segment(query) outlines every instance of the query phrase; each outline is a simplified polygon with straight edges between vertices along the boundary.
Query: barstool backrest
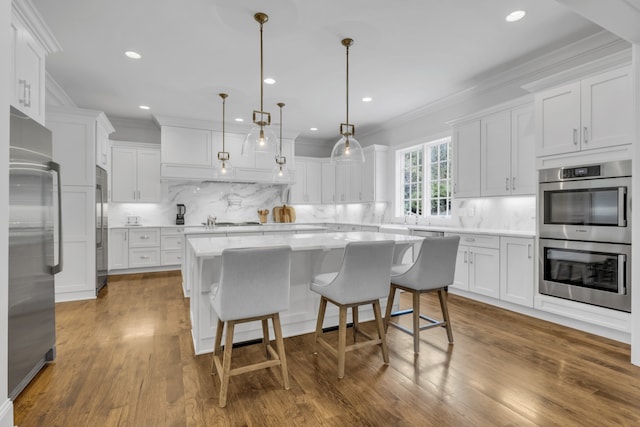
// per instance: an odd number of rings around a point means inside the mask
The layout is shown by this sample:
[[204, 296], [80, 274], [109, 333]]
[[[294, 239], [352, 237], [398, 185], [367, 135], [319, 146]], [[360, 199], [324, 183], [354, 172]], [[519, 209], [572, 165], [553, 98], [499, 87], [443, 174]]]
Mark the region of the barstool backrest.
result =
[[383, 298], [387, 296], [394, 249], [395, 244], [392, 240], [386, 241], [360, 242], [351, 242], [347, 244], [338, 274], [329, 286], [333, 288], [331, 292], [332, 299], [342, 304], [346, 304]]
[[226, 249], [222, 251], [221, 262], [220, 279], [216, 293], [212, 300], [213, 307], [220, 319], [224, 321], [256, 317], [279, 312], [288, 309], [289, 303], [291, 249], [288, 245], [266, 248], [252, 248]]
[[423, 241], [418, 255], [416, 260], [408, 270], [402, 274], [392, 276], [391, 281], [397, 285], [406, 286], [416, 290], [436, 289], [451, 285], [454, 280], [455, 268], [460, 236], [448, 236], [446, 237], [426, 237]]

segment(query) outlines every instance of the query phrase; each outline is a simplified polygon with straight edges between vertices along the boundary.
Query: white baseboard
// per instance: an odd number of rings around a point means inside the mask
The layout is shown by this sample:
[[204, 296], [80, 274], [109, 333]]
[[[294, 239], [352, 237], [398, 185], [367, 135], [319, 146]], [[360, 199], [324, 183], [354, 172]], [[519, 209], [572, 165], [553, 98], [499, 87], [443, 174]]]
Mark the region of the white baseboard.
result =
[[13, 420], [13, 405], [12, 401], [7, 398], [0, 406], [0, 427], [14, 427]]

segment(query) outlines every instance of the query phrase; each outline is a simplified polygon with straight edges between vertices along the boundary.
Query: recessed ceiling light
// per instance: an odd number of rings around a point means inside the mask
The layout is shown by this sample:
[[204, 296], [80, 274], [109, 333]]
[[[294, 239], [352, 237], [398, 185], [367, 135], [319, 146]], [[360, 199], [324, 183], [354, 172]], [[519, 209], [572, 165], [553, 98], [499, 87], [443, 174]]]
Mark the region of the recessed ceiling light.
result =
[[271, 78], [265, 78], [264, 81], [265, 84], [267, 84], [271, 85], [276, 83], [275, 79]]
[[523, 18], [526, 14], [526, 12], [522, 10], [518, 10], [510, 13], [505, 18], [507, 22], [513, 22], [518, 21]]
[[315, 127], [311, 127], [310, 130], [312, 131], [316, 131], [319, 129]]
[[141, 59], [141, 55], [137, 52], [133, 51], [126, 51], [125, 54], [128, 57], [132, 59]]
[[372, 100], [372, 98], [370, 97], [363, 97], [362, 100], [364, 102], [371, 102]]
[[140, 105], [139, 108], [143, 110], [149, 110], [150, 108], [149, 106], [145, 105]]
[[235, 121], [238, 122], [242, 122], [245, 120], [242, 118], [235, 118]]

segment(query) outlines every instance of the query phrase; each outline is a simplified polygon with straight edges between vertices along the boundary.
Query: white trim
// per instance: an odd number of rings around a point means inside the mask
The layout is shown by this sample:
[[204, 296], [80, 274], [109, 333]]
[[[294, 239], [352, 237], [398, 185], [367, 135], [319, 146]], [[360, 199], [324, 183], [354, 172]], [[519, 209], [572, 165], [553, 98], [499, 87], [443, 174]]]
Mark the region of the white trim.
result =
[[78, 108], [75, 103], [64, 90], [53, 78], [47, 71], [45, 78], [46, 99], [47, 105], [51, 107], [57, 107]]
[[160, 144], [154, 143], [149, 143], [130, 141], [114, 140], [110, 140], [111, 147], [135, 148], [150, 149], [156, 150], [160, 150]]
[[12, 0], [12, 11], [17, 14], [24, 23], [31, 34], [35, 37], [45, 50], [48, 55], [63, 50], [61, 46], [53, 34], [40, 14], [30, 0]]
[[498, 112], [515, 109], [534, 102], [534, 94], [529, 94], [524, 96], [478, 111], [446, 122], [446, 124], [452, 127], [464, 122], [480, 119]]
[[11, 400], [7, 399], [0, 406], [0, 427], [13, 427], [13, 404]]

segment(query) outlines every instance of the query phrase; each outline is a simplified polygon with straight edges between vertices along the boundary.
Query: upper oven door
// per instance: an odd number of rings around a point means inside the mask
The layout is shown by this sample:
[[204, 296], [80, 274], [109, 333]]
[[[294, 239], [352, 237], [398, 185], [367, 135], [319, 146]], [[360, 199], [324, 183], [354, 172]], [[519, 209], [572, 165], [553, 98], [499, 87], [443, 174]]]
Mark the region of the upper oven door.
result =
[[631, 177], [621, 177], [619, 178], [597, 179], [544, 183], [540, 183], [540, 209], [539, 213], [540, 223], [540, 237], [558, 239], [609, 242], [631, 244], [631, 217], [630, 213], [631, 199]]

